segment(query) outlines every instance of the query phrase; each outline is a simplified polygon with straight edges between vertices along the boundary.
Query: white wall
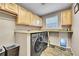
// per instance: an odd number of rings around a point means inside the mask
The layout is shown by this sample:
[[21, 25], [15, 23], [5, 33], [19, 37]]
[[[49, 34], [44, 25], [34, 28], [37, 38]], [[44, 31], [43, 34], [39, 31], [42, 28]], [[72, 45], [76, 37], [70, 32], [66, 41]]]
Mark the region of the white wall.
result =
[[25, 33], [15, 33], [15, 35], [16, 43], [20, 45], [20, 50], [19, 55], [22, 56], [27, 56], [27, 34]]
[[77, 14], [74, 14], [74, 5], [76, 4], [73, 4], [72, 8], [73, 12], [73, 16], [72, 14], [73, 20], [72, 25], [73, 33], [72, 46], [72, 50], [74, 54], [74, 55], [78, 55], [79, 57], [79, 10]]
[[9, 45], [14, 43], [15, 42], [14, 35], [15, 23], [14, 19], [15, 20], [13, 17], [12, 17], [8, 15], [0, 13], [0, 46], [3, 45]]

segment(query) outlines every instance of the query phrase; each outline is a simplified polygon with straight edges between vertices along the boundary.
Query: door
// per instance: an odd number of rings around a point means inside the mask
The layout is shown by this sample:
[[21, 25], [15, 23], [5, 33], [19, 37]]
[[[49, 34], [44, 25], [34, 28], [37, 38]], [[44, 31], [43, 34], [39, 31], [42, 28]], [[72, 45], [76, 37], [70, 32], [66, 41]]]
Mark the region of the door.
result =
[[43, 47], [43, 42], [42, 44], [43, 38], [42, 37], [38, 37], [35, 43], [34, 48], [35, 52], [37, 53], [41, 51], [42, 51]]

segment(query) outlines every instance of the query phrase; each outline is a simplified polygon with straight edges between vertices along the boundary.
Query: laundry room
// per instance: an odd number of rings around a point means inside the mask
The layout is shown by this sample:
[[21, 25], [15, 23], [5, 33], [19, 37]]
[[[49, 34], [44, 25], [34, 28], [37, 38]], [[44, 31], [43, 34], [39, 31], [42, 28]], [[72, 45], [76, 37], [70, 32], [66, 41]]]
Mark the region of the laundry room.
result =
[[78, 31], [78, 27], [77, 25], [79, 24], [78, 20], [79, 16], [78, 12], [79, 10], [74, 10], [77, 8], [79, 8], [79, 3], [0, 3], [0, 56], [75, 56], [73, 55], [79, 56], [79, 54], [78, 47], [79, 49], [78, 43], [79, 45], [78, 41], [79, 41], [78, 36], [79, 32], [78, 34], [79, 29]]

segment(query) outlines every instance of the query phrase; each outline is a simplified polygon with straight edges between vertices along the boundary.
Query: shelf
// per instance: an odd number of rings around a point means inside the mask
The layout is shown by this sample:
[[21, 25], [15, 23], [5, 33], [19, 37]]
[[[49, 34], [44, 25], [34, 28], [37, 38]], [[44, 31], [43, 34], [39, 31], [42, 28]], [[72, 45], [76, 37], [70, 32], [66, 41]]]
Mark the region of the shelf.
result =
[[70, 33], [74, 33], [71, 31], [48, 31], [51, 32], [59, 32]]
[[71, 47], [63, 47], [59, 45], [55, 45], [50, 43], [49, 46], [54, 46], [67, 49], [71, 49]]
[[73, 33], [73, 31], [67, 31], [60, 29], [56, 30], [58, 29], [54, 30], [44, 30], [42, 31], [54, 32], [58, 32], [69, 33]]
[[21, 30], [17, 30], [14, 32], [25, 33], [33, 33], [42, 32], [46, 32], [44, 31], [49, 32], [53, 32], [56, 33], [54, 32], [59, 33], [74, 33], [71, 31], [67, 31], [55, 30], [33, 30], [29, 31], [25, 30], [27, 31]]
[[27, 31], [23, 30], [16, 30], [13, 32], [18, 33], [27, 33], [25, 34], [33, 33], [42, 32], [44, 31], [34, 30], [29, 31], [25, 30]]

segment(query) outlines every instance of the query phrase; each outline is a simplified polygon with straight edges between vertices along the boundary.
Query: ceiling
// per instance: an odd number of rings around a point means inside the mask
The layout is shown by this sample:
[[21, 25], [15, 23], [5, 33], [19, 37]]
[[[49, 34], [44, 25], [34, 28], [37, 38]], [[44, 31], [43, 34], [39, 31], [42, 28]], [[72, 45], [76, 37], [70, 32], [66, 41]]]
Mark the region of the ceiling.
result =
[[44, 15], [55, 12], [59, 10], [65, 9], [70, 7], [72, 4], [70, 3], [20, 3], [18, 4], [25, 8], [40, 16]]

